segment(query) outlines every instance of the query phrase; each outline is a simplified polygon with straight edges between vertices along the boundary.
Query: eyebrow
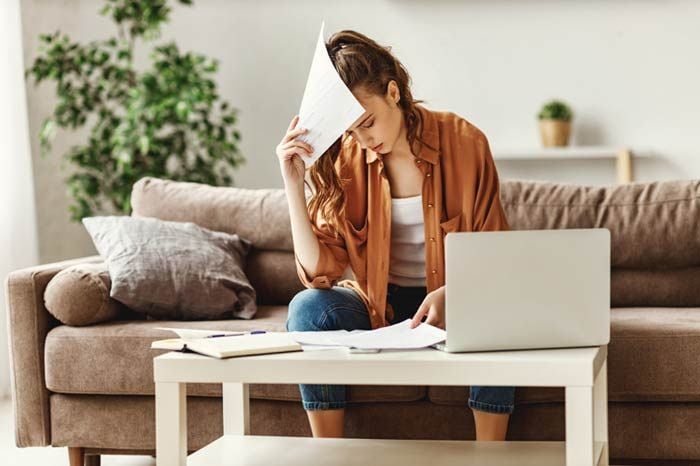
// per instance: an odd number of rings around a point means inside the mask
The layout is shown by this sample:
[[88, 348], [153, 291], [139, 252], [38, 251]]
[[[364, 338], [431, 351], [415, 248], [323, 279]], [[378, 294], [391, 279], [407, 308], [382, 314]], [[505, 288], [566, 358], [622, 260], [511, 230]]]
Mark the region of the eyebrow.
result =
[[[356, 126], [356, 128], [360, 126], [370, 118], [373, 114], [372, 113], [370, 114], [361, 122]], [[348, 130], [351, 131], [353, 130]]]

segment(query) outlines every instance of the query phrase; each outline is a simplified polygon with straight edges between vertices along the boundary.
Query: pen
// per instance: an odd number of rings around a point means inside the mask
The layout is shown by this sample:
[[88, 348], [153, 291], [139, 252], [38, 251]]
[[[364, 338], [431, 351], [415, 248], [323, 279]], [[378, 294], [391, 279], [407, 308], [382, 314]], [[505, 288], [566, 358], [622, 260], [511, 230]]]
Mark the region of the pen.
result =
[[[234, 334], [220, 334], [210, 335], [204, 338], [214, 338], [219, 337], [234, 336], [238, 336], [246, 334], [244, 333], [238, 333]], [[263, 330], [254, 330], [248, 333], [251, 334], [263, 334], [267, 332]]]

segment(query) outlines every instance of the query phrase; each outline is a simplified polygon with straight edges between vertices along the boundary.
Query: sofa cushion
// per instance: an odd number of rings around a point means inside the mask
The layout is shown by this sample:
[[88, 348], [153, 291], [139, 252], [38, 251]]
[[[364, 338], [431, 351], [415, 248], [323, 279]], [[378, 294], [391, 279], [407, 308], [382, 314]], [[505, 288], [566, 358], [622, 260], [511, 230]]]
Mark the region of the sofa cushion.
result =
[[[613, 308], [611, 312], [611, 341], [608, 347], [608, 389], [610, 401], [691, 402], [700, 401], [700, 358], [700, 308]], [[515, 404], [564, 401], [564, 389], [559, 387], [519, 387], [516, 392]], [[466, 404], [468, 392], [464, 387], [429, 387], [428, 396], [431, 401], [442, 404]]]
[[301, 292], [304, 288], [297, 275], [293, 252], [286, 251], [278, 251], [253, 248], [248, 256], [245, 272], [256, 291], [259, 305], [277, 305], [288, 304], [296, 293]]
[[143, 177], [133, 185], [131, 194], [132, 216], [143, 216], [175, 221], [191, 221], [207, 229], [239, 235], [251, 241], [255, 248], [272, 250], [293, 251], [290, 222], [286, 195], [283, 189], [248, 189], [232, 187], [217, 187], [199, 183], [168, 180], [152, 177]]
[[599, 187], [530, 181], [510, 180], [503, 182], [501, 188], [501, 200], [511, 228], [515, 230], [537, 229], [588, 228], [608, 228], [611, 233], [611, 267], [656, 269], [665, 268], [680, 268], [700, 265], [700, 245], [697, 221], [700, 216], [700, 180], [686, 180], [638, 183]]
[[[167, 351], [150, 349], [151, 342], [159, 339], [172, 338], [173, 334], [168, 331], [156, 330], [155, 327], [173, 327], [231, 330], [245, 330], [260, 329], [268, 331], [284, 331], [288, 306], [260, 306], [254, 320], [189, 321], [185, 323], [178, 321], [116, 321], [85, 327], [58, 326], [48, 333], [45, 346], [45, 367], [47, 388], [52, 392], [63, 393], [150, 395], [154, 394], [153, 371], [153, 358]], [[425, 398], [426, 388], [422, 386], [352, 386], [348, 390], [348, 401], [415, 401]], [[300, 401], [299, 385], [285, 384], [271, 385], [263, 384], [250, 384], [250, 394], [252, 398]], [[188, 394], [198, 396], [221, 396], [221, 384], [188, 384]]]
[[610, 294], [612, 307], [700, 307], [700, 266], [695, 267], [655, 269], [630, 269], [616, 268], [611, 270], [611, 287]]

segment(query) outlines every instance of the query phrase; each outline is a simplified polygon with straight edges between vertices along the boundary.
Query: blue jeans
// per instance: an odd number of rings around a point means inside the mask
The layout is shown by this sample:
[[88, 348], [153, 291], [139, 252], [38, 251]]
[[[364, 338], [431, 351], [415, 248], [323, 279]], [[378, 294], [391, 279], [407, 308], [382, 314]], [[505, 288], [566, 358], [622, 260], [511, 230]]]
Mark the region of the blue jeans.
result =
[[[335, 286], [329, 289], [320, 289], [308, 288], [296, 294], [290, 302], [286, 327], [287, 331], [307, 331], [371, 329], [368, 312], [362, 300], [352, 289]], [[481, 386], [471, 386], [467, 405], [473, 409], [493, 413], [513, 413], [515, 387]], [[346, 385], [299, 384], [304, 410], [315, 410], [340, 409], [346, 407]], [[395, 317], [390, 323], [397, 323], [413, 316], [422, 302], [426, 294], [426, 287], [402, 287], [390, 283], [387, 290], [387, 301], [392, 304], [395, 311]]]

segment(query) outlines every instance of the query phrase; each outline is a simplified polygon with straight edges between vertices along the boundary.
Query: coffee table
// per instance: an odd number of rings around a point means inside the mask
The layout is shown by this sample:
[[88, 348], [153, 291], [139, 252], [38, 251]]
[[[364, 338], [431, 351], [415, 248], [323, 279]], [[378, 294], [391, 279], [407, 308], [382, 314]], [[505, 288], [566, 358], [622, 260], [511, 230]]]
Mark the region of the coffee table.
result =
[[[384, 465], [439, 465], [608, 466], [607, 393], [607, 345], [596, 347], [450, 354], [432, 349], [389, 351], [373, 354], [350, 353], [344, 349], [284, 353], [217, 359], [190, 353], [170, 352], [154, 358], [154, 371], [156, 406], [156, 457], [158, 466], [250, 466], [275, 465], [302, 466], [322, 464], [351, 466]], [[249, 398], [248, 386], [252, 383], [319, 383], [344, 384], [419, 385], [565, 386], [566, 442], [342, 439], [250, 435]], [[186, 384], [195, 383], [222, 383], [223, 409], [223, 436], [187, 457]]]

